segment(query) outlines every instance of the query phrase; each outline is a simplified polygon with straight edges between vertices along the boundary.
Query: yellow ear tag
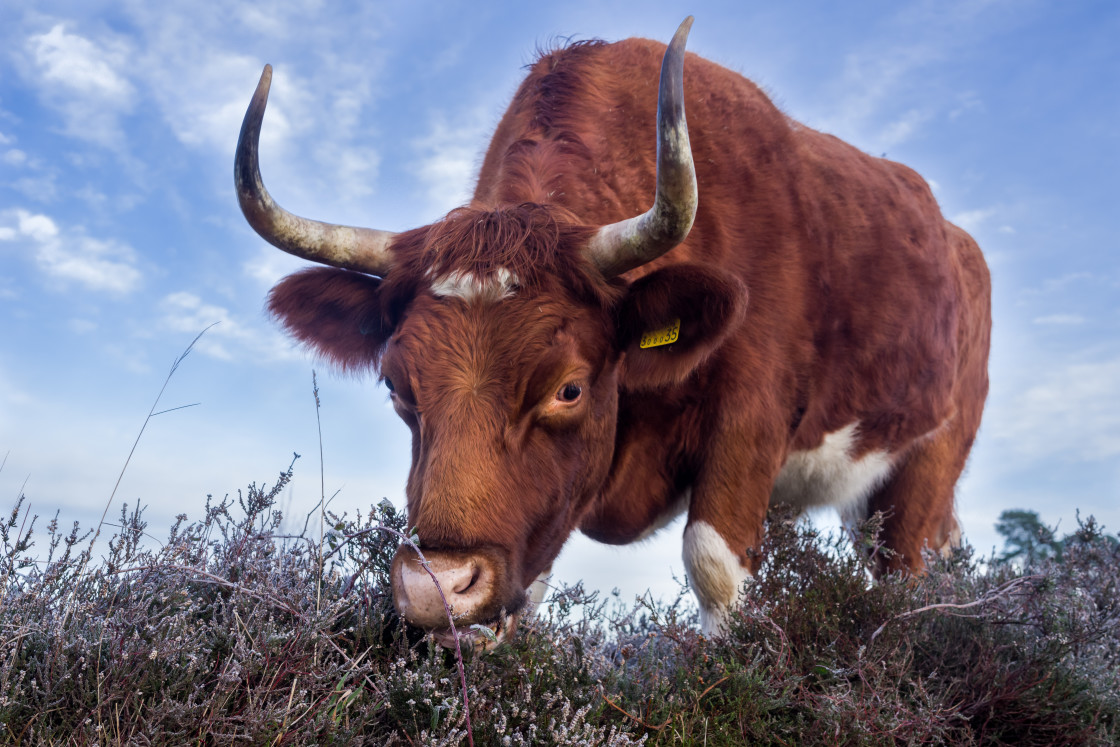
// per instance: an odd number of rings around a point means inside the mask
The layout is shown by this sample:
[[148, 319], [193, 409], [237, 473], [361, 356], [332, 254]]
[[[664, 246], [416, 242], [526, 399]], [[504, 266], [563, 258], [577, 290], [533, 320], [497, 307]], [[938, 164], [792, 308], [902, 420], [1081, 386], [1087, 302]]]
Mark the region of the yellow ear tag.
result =
[[676, 342], [679, 338], [680, 324], [680, 320], [676, 318], [669, 326], [643, 334], [640, 340], [640, 349], [666, 345]]

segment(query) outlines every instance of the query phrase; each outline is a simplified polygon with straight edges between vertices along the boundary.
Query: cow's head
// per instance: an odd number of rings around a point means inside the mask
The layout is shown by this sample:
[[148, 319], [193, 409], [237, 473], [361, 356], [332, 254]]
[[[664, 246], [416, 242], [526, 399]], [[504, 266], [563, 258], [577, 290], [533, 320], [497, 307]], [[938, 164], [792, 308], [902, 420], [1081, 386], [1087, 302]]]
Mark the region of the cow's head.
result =
[[[407, 488], [409, 522], [461, 628], [474, 623], [496, 625], [503, 634], [526, 601], [526, 590], [550, 565], [609, 476], [613, 455], [619, 399], [622, 392], [669, 386], [686, 378], [722, 340], [737, 318], [744, 294], [739, 283], [695, 265], [671, 265], [630, 283], [622, 275], [658, 257], [682, 241], [691, 228], [696, 208], [696, 186], [683, 109], [683, 48], [691, 18], [679, 30], [663, 62], [658, 119], [658, 179], [654, 207], [640, 216], [606, 226], [585, 226], [560, 207], [532, 204], [463, 208], [432, 225], [399, 234], [323, 224], [294, 216], [278, 207], [263, 188], [257, 163], [257, 144], [270, 76], [267, 67], [243, 125], [235, 171], [241, 207], [255, 230], [285, 251], [334, 267], [307, 270], [286, 278], [271, 291], [269, 307], [293, 335], [344, 369], [377, 369], [399, 415], [412, 431], [412, 462]], [[437, 631], [447, 626], [442, 598], [413, 550], [402, 547], [393, 563], [392, 582], [397, 609], [411, 623]], [[678, 343], [640, 351], [640, 337], [680, 319]]]

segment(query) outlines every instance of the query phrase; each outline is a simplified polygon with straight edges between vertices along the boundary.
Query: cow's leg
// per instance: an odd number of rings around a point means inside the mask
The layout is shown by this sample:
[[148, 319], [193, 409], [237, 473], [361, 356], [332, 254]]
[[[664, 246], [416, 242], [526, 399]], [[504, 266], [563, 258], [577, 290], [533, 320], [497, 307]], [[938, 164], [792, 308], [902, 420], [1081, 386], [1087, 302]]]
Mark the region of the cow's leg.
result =
[[730, 610], [739, 601], [744, 584], [753, 577], [753, 569], [745, 553], [737, 552], [740, 543], [734, 539], [728, 540], [722, 531], [703, 519], [689, 522], [684, 532], [683, 557], [690, 584], [699, 602], [701, 629], [705, 635], [712, 636], [726, 633]]
[[880, 561], [877, 571], [881, 573], [897, 570], [919, 571], [924, 568], [922, 553], [926, 548], [945, 555], [959, 545], [961, 536], [954, 509], [954, 490], [965, 464], [971, 440], [960, 423], [953, 420], [936, 433], [914, 445], [896, 466], [891, 478], [870, 496], [867, 506], [868, 515], [881, 510], [885, 517], [880, 541], [893, 553]]
[[897, 555], [880, 564], [880, 571], [903, 569], [917, 571], [923, 568], [922, 550], [927, 547], [944, 554], [960, 543], [960, 529], [954, 514], [955, 486], [964, 468], [980, 424], [988, 387], [987, 365], [990, 333], [990, 279], [980, 251], [973, 241], [960, 230], [949, 226], [961, 272], [962, 298], [966, 300], [959, 309], [958, 365], [954, 411], [938, 429], [913, 445], [898, 465], [891, 480], [881, 487], [868, 502], [868, 511], [882, 511], [887, 515], [881, 538]]
[[740, 599], [744, 586], [753, 576], [758, 564], [757, 555], [748, 551], [760, 547], [763, 536], [769, 489], [775, 467], [749, 456], [758, 452], [746, 447], [750, 440], [720, 439], [738, 447], [724, 449], [717, 441], [694, 486], [683, 543], [683, 557], [689, 580], [700, 606], [701, 628], [705, 635], [716, 635], [726, 632], [730, 611]]

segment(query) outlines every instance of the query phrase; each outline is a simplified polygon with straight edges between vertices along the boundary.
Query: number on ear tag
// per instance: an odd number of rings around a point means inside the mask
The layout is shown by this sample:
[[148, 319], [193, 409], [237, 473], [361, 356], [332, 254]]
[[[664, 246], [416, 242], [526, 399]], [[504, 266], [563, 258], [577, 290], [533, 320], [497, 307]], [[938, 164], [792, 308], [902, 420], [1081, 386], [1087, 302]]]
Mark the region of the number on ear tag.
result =
[[676, 342], [679, 338], [680, 324], [680, 320], [676, 319], [667, 327], [649, 332], [643, 334], [640, 340], [640, 349], [666, 345]]

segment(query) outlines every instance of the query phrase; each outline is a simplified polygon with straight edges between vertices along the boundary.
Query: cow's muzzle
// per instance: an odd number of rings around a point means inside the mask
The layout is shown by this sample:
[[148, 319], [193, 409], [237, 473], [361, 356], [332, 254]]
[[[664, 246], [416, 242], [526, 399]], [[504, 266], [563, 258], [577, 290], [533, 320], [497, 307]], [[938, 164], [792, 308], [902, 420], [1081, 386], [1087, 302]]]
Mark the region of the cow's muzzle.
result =
[[508, 564], [498, 552], [423, 550], [427, 567], [414, 549], [403, 545], [397, 553], [392, 565], [391, 576], [394, 603], [398, 611], [409, 624], [442, 634], [450, 631], [449, 611], [459, 632], [467, 632], [474, 623], [484, 625], [500, 633], [516, 620], [508, 620], [524, 603], [524, 590], [512, 590], [507, 576]]

